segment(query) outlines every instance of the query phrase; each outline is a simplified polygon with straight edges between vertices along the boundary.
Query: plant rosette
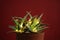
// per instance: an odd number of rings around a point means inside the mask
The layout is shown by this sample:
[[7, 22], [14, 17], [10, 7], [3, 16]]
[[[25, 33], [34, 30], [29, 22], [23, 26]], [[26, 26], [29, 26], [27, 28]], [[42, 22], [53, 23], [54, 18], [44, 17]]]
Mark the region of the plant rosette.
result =
[[[8, 27], [13, 29], [13, 32], [26, 33], [34, 33], [43, 32], [45, 28], [46, 29], [48, 27], [44, 27], [47, 25], [41, 22], [43, 21], [41, 20], [43, 15], [42, 13], [39, 17], [33, 16], [31, 15], [30, 12], [27, 11], [27, 13], [23, 18], [21, 17], [12, 17], [13, 20], [15, 24], [14, 26], [10, 26]], [[30, 18], [27, 20], [28, 15]]]

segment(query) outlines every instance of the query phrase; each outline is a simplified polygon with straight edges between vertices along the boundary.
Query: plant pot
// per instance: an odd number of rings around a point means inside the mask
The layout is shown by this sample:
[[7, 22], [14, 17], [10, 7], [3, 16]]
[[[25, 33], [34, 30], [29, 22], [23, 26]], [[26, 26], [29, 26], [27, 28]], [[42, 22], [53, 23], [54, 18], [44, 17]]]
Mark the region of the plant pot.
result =
[[21, 33], [23, 34], [19, 33], [16, 33], [17, 37], [16, 35], [17, 39], [18, 40], [44, 40], [44, 33]]

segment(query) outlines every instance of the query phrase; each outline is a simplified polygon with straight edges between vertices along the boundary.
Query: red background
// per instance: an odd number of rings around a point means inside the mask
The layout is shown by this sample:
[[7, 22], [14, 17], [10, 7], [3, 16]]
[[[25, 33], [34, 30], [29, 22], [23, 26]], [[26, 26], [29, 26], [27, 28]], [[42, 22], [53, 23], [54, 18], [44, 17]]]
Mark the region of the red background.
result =
[[39, 14], [44, 13], [44, 18], [43, 16], [44, 22], [45, 22], [49, 24], [49, 26], [47, 27], [49, 27], [45, 32], [45, 40], [59, 40], [60, 33], [59, 29], [60, 31], [59, 20], [60, 20], [59, 17], [60, 13], [59, 15], [60, 11], [59, 13], [60, 5], [59, 7], [60, 1], [58, 0], [2, 0], [0, 1], [1, 7], [0, 20], [0, 40], [16, 40], [16, 36], [15, 33], [6, 33], [12, 29], [7, 28], [9, 27], [8, 26], [13, 24], [12, 21], [11, 17], [14, 16], [19, 16], [23, 17], [26, 13], [26, 11], [31, 11], [31, 13], [33, 16], [36, 15], [41, 15]]

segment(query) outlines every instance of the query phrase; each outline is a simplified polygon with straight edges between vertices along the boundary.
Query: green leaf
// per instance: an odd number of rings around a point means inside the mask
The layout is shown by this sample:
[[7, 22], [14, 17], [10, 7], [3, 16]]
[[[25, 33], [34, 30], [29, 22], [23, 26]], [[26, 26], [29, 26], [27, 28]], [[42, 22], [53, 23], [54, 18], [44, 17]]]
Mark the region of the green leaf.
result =
[[19, 25], [19, 22], [15, 20], [14, 21], [16, 25]]
[[40, 19], [41, 19], [43, 15], [43, 13], [37, 18]]
[[24, 17], [23, 19], [25, 20], [27, 18], [28, 14], [28, 12]]
[[40, 24], [40, 26], [47, 26], [47, 24]]
[[30, 15], [31, 12], [26, 11], [30, 17], [31, 20], [33, 18], [31, 14]]
[[16, 27], [15, 26], [11, 26], [10, 24], [9, 28], [13, 28], [11, 29], [16, 30]]

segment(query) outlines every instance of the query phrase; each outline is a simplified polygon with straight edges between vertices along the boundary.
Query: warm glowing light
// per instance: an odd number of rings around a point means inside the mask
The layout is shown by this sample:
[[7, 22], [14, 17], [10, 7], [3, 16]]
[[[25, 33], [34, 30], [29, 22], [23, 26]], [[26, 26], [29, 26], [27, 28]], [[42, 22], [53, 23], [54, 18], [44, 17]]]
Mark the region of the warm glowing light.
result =
[[36, 27], [35, 29], [34, 27], [33, 32], [37, 32]]
[[15, 31], [18, 32], [18, 30]]

